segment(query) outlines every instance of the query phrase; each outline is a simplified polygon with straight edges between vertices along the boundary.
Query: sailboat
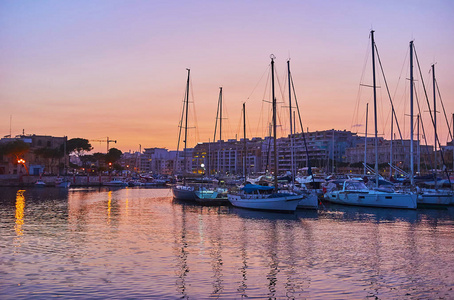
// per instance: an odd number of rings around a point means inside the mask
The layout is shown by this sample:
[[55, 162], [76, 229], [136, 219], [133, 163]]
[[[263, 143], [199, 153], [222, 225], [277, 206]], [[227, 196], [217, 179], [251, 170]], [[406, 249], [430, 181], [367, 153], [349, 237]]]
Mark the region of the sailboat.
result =
[[233, 206], [242, 208], [275, 211], [295, 211], [300, 200], [301, 202], [302, 196], [295, 193], [285, 192], [278, 190], [278, 172], [277, 149], [276, 134], [277, 136], [276, 123], [276, 103], [274, 81], [274, 55], [271, 55], [271, 77], [272, 95], [273, 117], [273, 130], [274, 152], [274, 187], [247, 184], [237, 193], [228, 193], [228, 199]]
[[[289, 99], [289, 111], [290, 133], [291, 163], [292, 191], [296, 192], [302, 196], [302, 198], [298, 204], [296, 208], [313, 209], [318, 209], [318, 197], [315, 190], [309, 191], [305, 185], [303, 184], [300, 189], [295, 189], [295, 179], [296, 175], [294, 161], [294, 154], [293, 131], [297, 128], [293, 128], [293, 124], [292, 117], [293, 113], [292, 102], [292, 78], [290, 70], [290, 60], [287, 61], [288, 77]], [[302, 123], [300, 117], [301, 129], [303, 131]], [[307, 153], [307, 144], [305, 142], [306, 149]], [[295, 95], [295, 103], [296, 101], [296, 93]], [[299, 115], [299, 109], [297, 110]], [[313, 180], [313, 177], [310, 178]], [[304, 132], [301, 133], [304, 134]]]
[[[436, 147], [438, 140], [437, 134], [436, 111], [436, 102], [435, 67], [436, 66], [432, 65], [433, 87], [434, 113], [433, 120], [435, 141], [434, 142], [434, 168], [435, 172], [434, 181], [434, 189], [417, 189], [418, 193], [418, 196], [417, 200], [418, 206], [445, 206], [450, 205], [454, 196], [452, 191], [446, 190], [439, 190], [437, 187], [437, 151]], [[413, 88], [413, 78], [411, 75], [411, 88]], [[413, 47], [410, 47], [410, 51], [413, 51]], [[410, 55], [411, 60], [413, 55]], [[410, 101], [413, 101], [412, 97]], [[411, 134], [413, 135], [413, 131]], [[411, 175], [413, 176], [413, 172]], [[413, 127], [410, 128], [413, 129]]]
[[[375, 171], [375, 189], [368, 189], [363, 182], [356, 180], [347, 180], [343, 182], [339, 190], [335, 190], [325, 193], [325, 200], [340, 204], [379, 207], [394, 208], [416, 209], [417, 203], [416, 201], [417, 195], [412, 193], [390, 191], [386, 190], [379, 190], [378, 153], [378, 141], [377, 118], [376, 81], [375, 76], [375, 53], [374, 30], [371, 31], [372, 55], [373, 91], [374, 95], [374, 108], [375, 130]], [[413, 141], [411, 141], [411, 163], [413, 169]], [[413, 117], [413, 108], [411, 105], [411, 114]]]
[[[189, 91], [190, 79], [190, 69], [187, 69], [188, 72], [187, 79], [185, 98], [183, 108], [182, 118], [180, 124], [180, 135], [181, 133], [181, 129], [184, 118], [185, 122], [184, 130], [185, 128], [184, 137], [184, 149], [183, 156], [184, 154], [183, 177], [183, 185], [176, 185], [172, 187], [172, 192], [175, 199], [185, 201], [195, 201], [196, 197], [194, 187], [192, 186], [186, 185], [186, 179], [185, 175], [186, 169], [186, 158], [187, 140], [188, 118]], [[178, 161], [178, 155], [177, 153], [176, 162]], [[180, 140], [180, 136], [178, 142], [178, 144]]]

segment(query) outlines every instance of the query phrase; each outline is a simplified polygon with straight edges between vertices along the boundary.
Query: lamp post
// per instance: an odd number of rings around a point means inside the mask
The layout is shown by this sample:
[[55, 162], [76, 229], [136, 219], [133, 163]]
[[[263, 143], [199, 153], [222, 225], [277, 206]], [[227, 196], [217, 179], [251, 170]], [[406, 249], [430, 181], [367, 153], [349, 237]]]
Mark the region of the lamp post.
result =
[[27, 175], [29, 175], [28, 169], [25, 163], [27, 162], [25, 160], [21, 158], [22, 159], [18, 159], [17, 163], [20, 164], [22, 164], [24, 167], [26, 171]]

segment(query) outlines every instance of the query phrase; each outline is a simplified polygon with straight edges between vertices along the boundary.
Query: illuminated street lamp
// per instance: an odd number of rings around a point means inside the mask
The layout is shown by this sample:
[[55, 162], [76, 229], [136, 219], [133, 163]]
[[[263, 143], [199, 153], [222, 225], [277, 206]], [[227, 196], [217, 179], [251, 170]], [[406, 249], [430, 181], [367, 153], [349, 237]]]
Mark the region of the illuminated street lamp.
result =
[[25, 160], [21, 158], [22, 159], [18, 159], [17, 163], [20, 164], [22, 164], [24, 167], [27, 173], [27, 175], [29, 174], [27, 166], [25, 164], [26, 161]]

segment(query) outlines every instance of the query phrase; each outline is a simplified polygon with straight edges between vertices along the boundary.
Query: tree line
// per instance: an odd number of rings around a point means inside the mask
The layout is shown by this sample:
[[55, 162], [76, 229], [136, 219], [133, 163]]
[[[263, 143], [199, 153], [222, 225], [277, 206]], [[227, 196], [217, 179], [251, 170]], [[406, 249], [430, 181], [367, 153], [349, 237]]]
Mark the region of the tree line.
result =
[[[16, 165], [20, 159], [24, 157], [24, 155], [32, 151], [35, 156], [50, 160], [51, 161], [63, 159], [65, 155], [73, 154], [78, 156], [82, 163], [82, 167], [87, 167], [87, 164], [96, 164], [99, 171], [111, 167], [118, 170], [122, 168], [117, 162], [121, 159], [122, 152], [115, 148], [111, 148], [108, 153], [94, 153], [90, 155], [84, 154], [94, 149], [87, 139], [79, 138], [71, 138], [66, 143], [54, 148], [50, 147], [45, 147], [30, 149], [30, 144], [20, 140], [16, 140], [0, 144], [0, 161], [4, 161], [5, 156], [9, 162]], [[70, 163], [70, 167], [77, 169], [81, 167]]]

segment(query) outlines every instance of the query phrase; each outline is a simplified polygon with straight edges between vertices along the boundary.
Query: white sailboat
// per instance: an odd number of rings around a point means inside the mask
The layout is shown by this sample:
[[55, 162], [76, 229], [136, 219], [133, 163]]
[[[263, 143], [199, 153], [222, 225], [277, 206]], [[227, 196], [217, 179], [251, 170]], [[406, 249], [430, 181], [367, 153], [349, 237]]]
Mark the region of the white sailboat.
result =
[[[344, 181], [341, 189], [328, 192], [324, 195], [326, 201], [342, 204], [364, 206], [396, 208], [416, 209], [417, 203], [416, 199], [418, 195], [411, 193], [378, 190], [379, 181], [378, 162], [378, 141], [377, 118], [376, 84], [375, 75], [375, 52], [374, 31], [371, 31], [372, 55], [373, 90], [374, 94], [374, 107], [375, 129], [375, 189], [367, 189], [365, 185], [361, 182], [353, 180], [348, 180]], [[413, 158], [413, 146], [411, 146], [411, 158]], [[413, 115], [413, 108], [411, 105], [411, 115]], [[413, 160], [411, 159], [412, 169], [413, 167]]]
[[406, 193], [391, 192], [380, 190], [372, 190], [367, 188], [363, 182], [356, 180], [345, 180], [342, 185], [342, 189], [329, 192], [325, 194], [325, 200], [333, 203], [351, 205], [392, 208], [403, 208], [416, 209], [416, 194]]
[[[188, 118], [189, 93], [190, 77], [190, 69], [187, 69], [188, 73], [187, 80], [185, 96], [185, 100], [183, 108], [183, 112], [181, 121], [180, 125], [180, 134], [182, 125], [183, 117], [185, 118], [185, 123], [184, 150], [183, 154], [184, 154], [183, 179], [183, 185], [176, 185], [172, 187], [172, 192], [175, 199], [185, 201], [195, 201], [196, 197], [195, 190], [193, 186], [186, 185], [186, 180], [185, 176], [186, 168], [186, 156], [187, 140]], [[176, 156], [176, 163], [178, 159], [178, 155]], [[180, 136], [178, 142], [180, 142]]]
[[299, 203], [302, 199], [302, 196], [295, 193], [285, 192], [279, 192], [277, 179], [278, 171], [277, 161], [276, 124], [276, 101], [274, 89], [274, 57], [272, 54], [271, 59], [271, 79], [272, 93], [273, 115], [273, 129], [274, 133], [273, 137], [274, 143], [274, 187], [269, 187], [254, 185], [246, 185], [237, 193], [228, 193], [228, 199], [232, 205], [236, 207], [261, 210], [280, 211], [295, 211]]
[[[438, 140], [437, 134], [436, 111], [436, 98], [435, 71], [435, 67], [436, 66], [432, 65], [433, 87], [433, 95], [434, 105], [433, 109], [434, 113], [433, 117], [434, 133], [435, 138], [434, 145], [434, 168], [435, 172], [434, 177], [434, 189], [418, 189], [417, 191], [418, 195], [417, 202], [419, 206], [445, 206], [450, 205], [454, 198], [453, 192], [450, 190], [442, 190], [437, 188], [437, 172], [436, 174], [437, 166], [437, 151], [436, 147]], [[413, 79], [411, 76], [411, 88], [413, 88]], [[410, 101], [413, 101], [412, 96]], [[412, 46], [410, 50], [412, 52]]]
[[[298, 204], [296, 208], [309, 209], [318, 209], [318, 197], [315, 189], [309, 191], [306, 186], [302, 185], [298, 190], [295, 186], [296, 175], [294, 161], [294, 151], [293, 136], [293, 132], [297, 128], [293, 128], [292, 115], [293, 115], [292, 98], [292, 78], [290, 68], [290, 60], [287, 61], [288, 73], [288, 78], [289, 100], [289, 115], [290, 129], [290, 133], [291, 173], [292, 180], [291, 184], [292, 188], [292, 191], [303, 197]], [[296, 93], [295, 95], [295, 104], [296, 102]], [[301, 129], [303, 132], [302, 124]], [[299, 109], [298, 112], [299, 115]], [[301, 117], [300, 120], [301, 123]]]

